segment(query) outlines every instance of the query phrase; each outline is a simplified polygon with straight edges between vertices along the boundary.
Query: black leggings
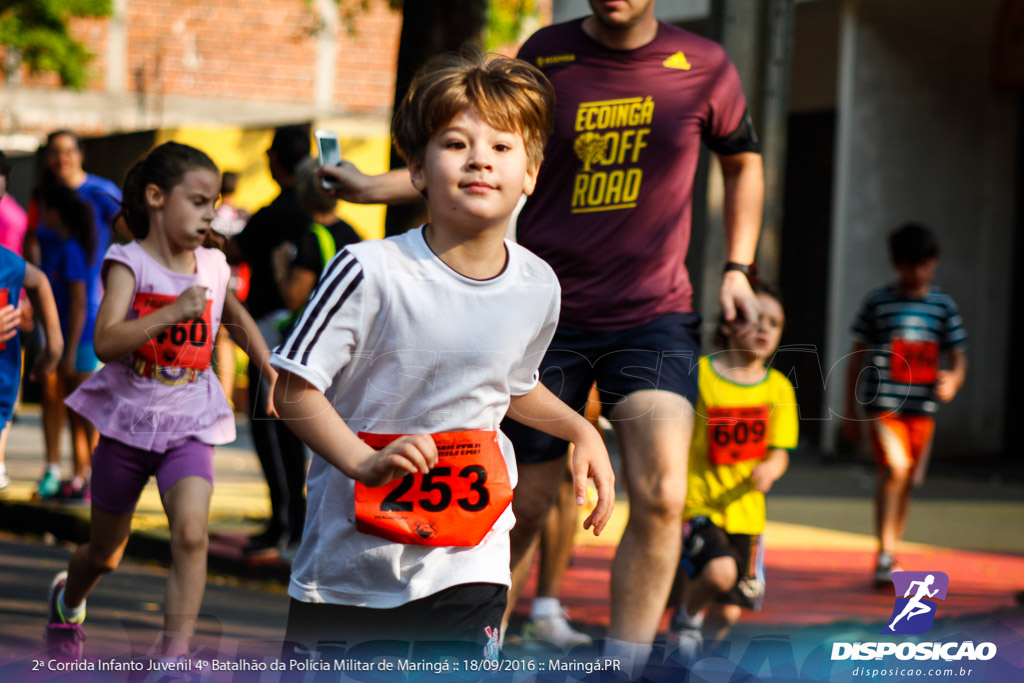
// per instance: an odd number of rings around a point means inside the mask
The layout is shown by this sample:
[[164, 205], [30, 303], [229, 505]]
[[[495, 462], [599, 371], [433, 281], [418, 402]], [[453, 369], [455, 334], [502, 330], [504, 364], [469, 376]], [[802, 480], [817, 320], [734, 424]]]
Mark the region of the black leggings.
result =
[[507, 588], [501, 584], [471, 583], [454, 586], [426, 597], [394, 608], [384, 609], [320, 603], [316, 604], [291, 599], [286, 630], [286, 655], [291, 644], [323, 652], [344, 643], [348, 649], [372, 641], [383, 641], [379, 645], [408, 649], [408, 642], [444, 642], [459, 650], [468, 648], [473, 658], [480, 658], [482, 649], [497, 647], [502, 617], [507, 603]]

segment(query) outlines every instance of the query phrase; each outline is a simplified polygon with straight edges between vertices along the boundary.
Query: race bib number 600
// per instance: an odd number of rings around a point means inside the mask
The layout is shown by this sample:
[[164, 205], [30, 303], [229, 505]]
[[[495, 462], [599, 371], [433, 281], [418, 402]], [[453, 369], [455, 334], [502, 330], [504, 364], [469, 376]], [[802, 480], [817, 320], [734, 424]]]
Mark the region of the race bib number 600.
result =
[[[213, 337], [211, 333], [211, 309], [212, 301], [208, 299], [202, 317], [176, 324], [157, 334], [145, 344], [136, 350], [135, 355], [149, 363], [164, 367], [179, 367], [204, 370], [210, 366], [212, 353]], [[140, 292], [136, 296], [133, 308], [141, 318], [159, 309], [174, 303], [178, 296]]]
[[[494, 431], [473, 430], [469, 431], [433, 434], [439, 457], [436, 466], [426, 474], [411, 474], [379, 487], [370, 487], [355, 482], [355, 510], [358, 531], [401, 543], [436, 546], [477, 546], [512, 501], [512, 490], [507, 467]], [[359, 437], [372, 448], [379, 450], [403, 435], [380, 435], [360, 432]]]

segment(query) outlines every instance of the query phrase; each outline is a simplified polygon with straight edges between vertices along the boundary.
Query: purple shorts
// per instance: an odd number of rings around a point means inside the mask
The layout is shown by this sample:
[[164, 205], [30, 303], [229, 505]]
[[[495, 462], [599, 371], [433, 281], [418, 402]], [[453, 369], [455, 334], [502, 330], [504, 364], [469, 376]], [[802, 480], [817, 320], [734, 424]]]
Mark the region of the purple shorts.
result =
[[90, 482], [92, 505], [102, 512], [109, 514], [123, 514], [133, 511], [150, 476], [155, 474], [161, 497], [179, 480], [191, 476], [201, 476], [213, 485], [214, 479], [212, 446], [190, 438], [161, 453], [136, 448], [102, 435], [92, 456], [92, 477]]

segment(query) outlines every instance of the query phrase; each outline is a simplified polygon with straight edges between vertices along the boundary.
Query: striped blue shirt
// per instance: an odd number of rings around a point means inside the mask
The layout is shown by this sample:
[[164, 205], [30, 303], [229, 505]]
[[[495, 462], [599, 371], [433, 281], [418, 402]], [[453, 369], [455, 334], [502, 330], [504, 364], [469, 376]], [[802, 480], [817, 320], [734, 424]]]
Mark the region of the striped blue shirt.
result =
[[966, 332], [957, 306], [952, 297], [933, 286], [923, 298], [906, 297], [890, 285], [868, 295], [852, 328], [854, 339], [867, 347], [864, 369], [858, 378], [857, 393], [860, 403], [869, 410], [913, 414], [934, 414], [939, 407], [935, 393], [936, 375], [942, 353], [966, 348]]

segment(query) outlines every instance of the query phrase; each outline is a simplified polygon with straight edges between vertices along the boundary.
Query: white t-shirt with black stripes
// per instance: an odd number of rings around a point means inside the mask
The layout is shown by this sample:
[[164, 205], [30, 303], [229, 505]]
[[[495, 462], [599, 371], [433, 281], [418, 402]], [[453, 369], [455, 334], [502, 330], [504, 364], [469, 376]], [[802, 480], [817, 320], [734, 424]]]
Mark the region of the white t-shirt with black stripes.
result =
[[[498, 430], [511, 396], [527, 394], [537, 383], [538, 367], [558, 323], [560, 291], [555, 273], [541, 258], [506, 239], [507, 263], [501, 274], [484, 282], [464, 277], [444, 264], [428, 247], [421, 228], [397, 237], [351, 245], [340, 251], [325, 269], [312, 298], [288, 339], [273, 352], [272, 365], [300, 376], [325, 393], [352, 431], [385, 434], [434, 433], [473, 429]], [[357, 531], [354, 519], [354, 481], [315, 454], [308, 475], [307, 515], [302, 544], [293, 566], [289, 594], [300, 601], [384, 608], [395, 607], [459, 584], [482, 582], [510, 585], [509, 532], [515, 521], [509, 506], [481, 543], [473, 547], [436, 547], [400, 544]], [[518, 479], [512, 445], [499, 431], [499, 440], [513, 487]]]

